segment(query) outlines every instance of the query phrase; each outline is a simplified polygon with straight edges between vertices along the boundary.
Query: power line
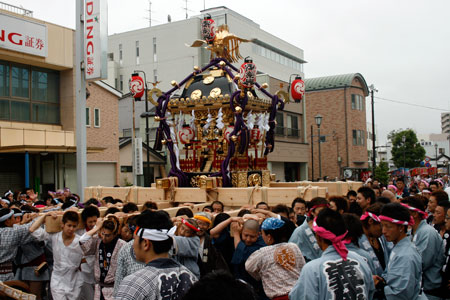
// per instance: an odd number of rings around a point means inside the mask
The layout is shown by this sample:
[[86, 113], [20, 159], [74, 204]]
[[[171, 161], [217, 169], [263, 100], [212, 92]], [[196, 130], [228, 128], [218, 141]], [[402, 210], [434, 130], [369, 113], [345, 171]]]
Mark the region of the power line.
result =
[[446, 112], [450, 110], [448, 109], [439, 108], [427, 106], [411, 103], [406, 102], [397, 100], [390, 99], [378, 97], [374, 97], [374, 98], [385, 101], [401, 104], [406, 105], [423, 108], [435, 110], [441, 111], [445, 111]]

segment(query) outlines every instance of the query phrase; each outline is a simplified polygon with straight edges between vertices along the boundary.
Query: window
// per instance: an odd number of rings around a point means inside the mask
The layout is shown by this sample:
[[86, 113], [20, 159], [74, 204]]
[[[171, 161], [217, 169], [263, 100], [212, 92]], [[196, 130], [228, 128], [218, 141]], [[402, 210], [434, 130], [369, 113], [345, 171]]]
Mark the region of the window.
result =
[[11, 76], [12, 96], [17, 97], [25, 98], [29, 98], [29, 70], [28, 68], [13, 66], [11, 71]]
[[115, 78], [115, 89], [118, 89], [118, 80], [119, 79]]
[[129, 129], [123, 129], [123, 137], [131, 137], [132, 135], [132, 129], [128, 128]]
[[156, 62], [157, 60], [157, 50], [156, 37], [153, 37], [153, 61]]
[[139, 65], [139, 41], [136, 41], [136, 64]]
[[277, 112], [276, 117], [276, 121], [275, 134], [280, 135], [284, 135], [284, 116], [282, 112]]
[[9, 101], [7, 100], [0, 100], [0, 120], [9, 120], [10, 118], [10, 112]]
[[299, 136], [298, 123], [298, 116], [294, 115], [289, 115], [288, 113], [287, 118], [287, 135], [291, 137], [297, 137]]
[[9, 80], [9, 65], [5, 64], [0, 64], [0, 96], [9, 96], [9, 85], [10, 87]]
[[120, 91], [123, 91], [123, 75], [120, 75]]
[[119, 60], [122, 61], [123, 57], [122, 48], [122, 44], [119, 44]]
[[22, 65], [18, 65], [0, 61], [0, 119], [4, 120], [56, 124], [60, 124], [59, 81], [59, 72], [52, 70]]
[[26, 101], [11, 101], [11, 120], [14, 121], [30, 121], [30, 102]]
[[154, 82], [155, 84], [158, 80], [158, 76], [157, 69], [154, 69], [153, 72]]
[[100, 127], [100, 110], [99, 108], [95, 108], [94, 111], [94, 127]]
[[364, 145], [365, 134], [364, 131], [360, 130], [354, 130], [352, 131], [353, 135], [353, 145]]
[[90, 108], [88, 107], [86, 107], [86, 126], [89, 127], [90, 127]]
[[58, 79], [58, 74], [52, 72], [48, 72], [37, 70], [32, 70], [32, 100], [43, 102], [57, 103], [59, 94]]
[[365, 109], [364, 106], [364, 100], [363, 96], [356, 94], [352, 94], [351, 99], [351, 104], [352, 110], [358, 110], [362, 111]]
[[132, 171], [132, 166], [121, 166], [121, 172], [124, 173], [131, 173]]

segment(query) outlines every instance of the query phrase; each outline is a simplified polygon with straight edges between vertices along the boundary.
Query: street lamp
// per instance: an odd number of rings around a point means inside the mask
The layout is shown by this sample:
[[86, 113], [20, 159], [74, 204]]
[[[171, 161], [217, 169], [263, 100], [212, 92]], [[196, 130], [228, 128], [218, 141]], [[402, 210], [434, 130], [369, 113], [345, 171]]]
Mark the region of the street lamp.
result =
[[375, 177], [376, 159], [376, 148], [375, 143], [376, 139], [375, 134], [375, 126], [374, 107], [374, 92], [378, 92], [378, 91], [374, 86], [372, 83], [369, 87], [371, 95], [371, 100], [372, 120], [372, 173]]
[[322, 178], [321, 159], [321, 140], [320, 127], [322, 122], [322, 118], [324, 118], [319, 114], [315, 116], [315, 122], [318, 128], [318, 140], [319, 158], [319, 178]]
[[406, 136], [404, 135], [402, 136], [403, 150], [403, 157], [404, 155], [403, 168], [407, 167], [406, 166], [406, 155], [405, 157], [406, 147], [405, 143], [406, 141]]
[[436, 159], [435, 157], [436, 165], [436, 169], [438, 166], [438, 158], [437, 153], [438, 145], [436, 142], [434, 146], [435, 148], [435, 155]]

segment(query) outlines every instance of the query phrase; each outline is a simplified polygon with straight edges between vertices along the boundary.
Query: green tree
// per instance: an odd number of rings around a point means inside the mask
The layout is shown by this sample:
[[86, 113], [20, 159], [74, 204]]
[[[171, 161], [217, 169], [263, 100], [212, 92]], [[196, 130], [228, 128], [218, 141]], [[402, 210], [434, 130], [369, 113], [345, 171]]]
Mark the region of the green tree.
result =
[[387, 185], [389, 178], [389, 173], [388, 175], [389, 168], [388, 164], [384, 161], [383, 161], [379, 163], [379, 164], [375, 169], [375, 174], [374, 178], [378, 180], [381, 183], [385, 185]]
[[[426, 150], [419, 143], [415, 132], [411, 129], [397, 129], [399, 130], [394, 130], [389, 133], [388, 138], [392, 144], [391, 152], [393, 161], [397, 168], [402, 167], [410, 168], [419, 167], [420, 163], [425, 157]], [[403, 143], [403, 136], [405, 140]]]

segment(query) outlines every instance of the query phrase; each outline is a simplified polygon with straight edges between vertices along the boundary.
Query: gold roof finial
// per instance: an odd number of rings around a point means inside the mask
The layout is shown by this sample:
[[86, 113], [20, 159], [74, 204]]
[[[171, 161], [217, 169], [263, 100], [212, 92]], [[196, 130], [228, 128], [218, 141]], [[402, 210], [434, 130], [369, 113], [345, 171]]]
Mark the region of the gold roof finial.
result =
[[206, 50], [207, 49], [211, 51], [211, 58], [218, 57], [224, 58], [231, 62], [237, 62], [238, 60], [244, 58], [240, 55], [239, 48], [239, 44], [243, 42], [250, 42], [253, 40], [244, 39], [230, 33], [227, 25], [221, 25], [215, 32], [214, 39], [209, 43], [205, 40], [195, 40], [190, 47], [200, 47], [204, 44], [207, 44]]

